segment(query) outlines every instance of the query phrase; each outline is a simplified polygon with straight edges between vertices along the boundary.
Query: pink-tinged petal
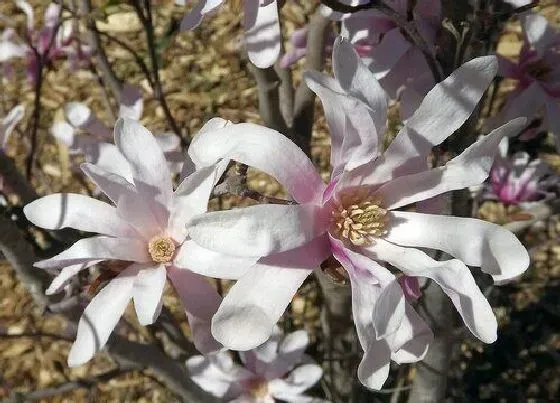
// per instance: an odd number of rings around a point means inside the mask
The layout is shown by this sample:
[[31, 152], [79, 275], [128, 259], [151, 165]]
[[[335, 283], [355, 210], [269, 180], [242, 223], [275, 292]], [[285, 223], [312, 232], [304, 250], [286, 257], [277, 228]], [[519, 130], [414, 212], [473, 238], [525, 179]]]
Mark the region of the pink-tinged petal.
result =
[[89, 361], [97, 352], [103, 348], [116, 325], [123, 314], [132, 296], [133, 286], [138, 269], [137, 265], [131, 265], [120, 273], [116, 278], [112, 280], [104, 287], [100, 291], [91, 301], [86, 308], [78, 324], [78, 328], [76, 340], [72, 346], [68, 358], [68, 366], [73, 367], [81, 365]]
[[45, 292], [46, 295], [52, 295], [57, 293], [61, 291], [68, 281], [78, 273], [83, 270], [96, 264], [100, 262], [95, 260], [89, 262], [70, 266], [64, 267], [56, 277], [52, 281], [48, 288]]
[[299, 147], [277, 131], [258, 125], [247, 123], [230, 125], [220, 130], [209, 130], [194, 138], [189, 149], [189, 154], [197, 167], [213, 165], [221, 159], [232, 159], [256, 168], [272, 176], [280, 182], [299, 204], [313, 202], [317, 204], [321, 202], [325, 186], [311, 161]]
[[117, 208], [119, 215], [125, 219], [147, 242], [153, 237], [166, 233], [167, 225], [161, 225], [156, 216], [153, 209], [154, 202], [151, 200], [147, 200], [139, 193], [135, 191], [133, 192], [124, 192], [120, 194], [117, 203]]
[[138, 87], [125, 83], [119, 95], [120, 96], [119, 103], [119, 111], [118, 116], [121, 118], [127, 118], [135, 120], [139, 120], [143, 113], [143, 99], [141, 90]]
[[377, 192], [383, 197], [385, 207], [389, 209], [395, 209], [419, 201], [428, 199], [443, 193], [480, 184], [487, 178], [498, 150], [499, 144], [503, 138], [517, 134], [526, 126], [526, 118], [518, 118], [496, 129], [489, 134], [483, 137], [469, 147], [461, 154], [450, 161], [444, 166], [409, 175], [401, 176], [394, 179], [381, 186]]
[[559, 35], [553, 27], [544, 16], [536, 13], [529, 12], [523, 14], [521, 18], [526, 41], [531, 47], [535, 49], [540, 56], [542, 56], [549, 46], [559, 39]]
[[406, 299], [409, 302], [414, 302], [419, 299], [422, 294], [421, 291], [418, 279], [414, 277], [403, 275], [398, 278], [399, 283], [402, 289]]
[[0, 144], [3, 149], [5, 147], [10, 136], [17, 123], [24, 117], [25, 113], [25, 108], [23, 105], [19, 105], [10, 110], [10, 111], [6, 117], [2, 121], [0, 129]]
[[417, 362], [424, 359], [428, 351], [429, 346], [433, 340], [434, 336], [431, 330], [422, 318], [418, 314], [410, 304], [405, 303], [405, 316], [398, 331], [389, 336], [388, 342], [392, 350], [391, 359], [398, 363], [408, 363]]
[[98, 142], [94, 144], [92, 152], [88, 152], [88, 149], [84, 149], [84, 153], [88, 162], [95, 164], [99, 168], [112, 173], [117, 174], [125, 179], [128, 183], [133, 183], [134, 181], [131, 167], [128, 161], [114, 144], [103, 142]]
[[189, 236], [202, 247], [230, 255], [239, 256], [264, 256], [274, 253], [287, 251], [301, 246], [323, 234], [329, 225], [330, 214], [329, 209], [307, 204], [301, 205], [280, 205], [266, 204], [225, 211], [211, 212], [199, 215], [191, 219], [189, 223]]
[[481, 267], [484, 272], [492, 275], [495, 281], [500, 281], [516, 277], [523, 273], [528, 267], [530, 262], [528, 252], [513, 233], [498, 225], [476, 219], [397, 211], [393, 211], [390, 219], [394, 224], [385, 238], [389, 241], [404, 246], [426, 248], [441, 250], [461, 260], [468, 265]]
[[164, 265], [145, 265], [139, 267], [134, 283], [132, 296], [136, 313], [140, 324], [144, 326], [153, 324], [161, 312], [162, 302], [162, 296], [166, 280], [166, 269]]
[[349, 96], [341, 87], [339, 82], [321, 73], [310, 71], [303, 74], [308, 87], [320, 97], [331, 134], [331, 153], [332, 177], [335, 177], [345, 170], [350, 170], [371, 160], [377, 153], [378, 138], [373, 117], [375, 113], [363, 102], [356, 98]]
[[222, 347], [219, 342], [215, 340], [211, 333], [211, 320], [220, 305], [222, 299], [215, 289], [204, 277], [185, 269], [181, 269], [174, 266], [170, 266], [167, 271], [168, 276], [177, 292], [185, 310], [188, 320], [194, 344], [197, 349], [204, 354], [220, 349]]
[[503, 121], [507, 121], [520, 116], [525, 116], [530, 119], [537, 117], [545, 107], [548, 97], [538, 82], [533, 82], [531, 85], [514, 96], [507, 101], [503, 108]]
[[151, 262], [151, 260], [146, 243], [144, 241], [134, 238], [113, 238], [100, 236], [98, 237], [86, 238], [78, 241], [69, 248], [52, 258], [36, 262], [33, 266], [41, 268], [56, 268], [79, 264], [96, 260], [108, 260], [106, 259], [129, 261], [143, 263]]
[[47, 27], [53, 28], [58, 24], [60, 20], [59, 16], [60, 16], [61, 7], [60, 5], [55, 3], [50, 3], [44, 13], [44, 25]]
[[202, 168], [189, 176], [183, 180], [174, 192], [170, 219], [168, 225], [168, 231], [171, 236], [178, 241], [181, 242], [186, 238], [188, 230], [187, 223], [193, 216], [203, 213], [207, 211], [208, 202], [213, 188], [227, 168], [228, 162], [227, 160], [212, 166]]
[[112, 202], [116, 204], [124, 193], [135, 193], [134, 186], [121, 176], [115, 173], [109, 172], [96, 165], [87, 163], [80, 164], [80, 167], [86, 176], [87, 175]]
[[188, 269], [196, 273], [209, 277], [225, 279], [238, 279], [247, 272], [248, 268], [254, 265], [259, 257], [241, 257], [222, 254], [202, 247], [192, 240], [189, 239], [182, 244], [175, 258], [174, 263], [177, 267]]
[[243, 351], [251, 349], [266, 341], [271, 334], [275, 325], [303, 282], [321, 262], [327, 258], [330, 252], [327, 237], [321, 237], [299, 248], [263, 258], [242, 277], [234, 285], [224, 299], [212, 322], [212, 332], [216, 339], [229, 348]]
[[443, 81], [430, 90], [414, 114], [400, 131], [385, 153], [384, 158], [380, 158], [363, 171], [355, 173], [360, 177], [359, 182], [373, 185], [383, 183], [394, 177], [416, 172], [421, 167], [426, 167], [426, 158], [432, 147], [438, 145], [457, 130], [469, 117], [497, 72], [497, 61], [495, 56], [484, 56], [472, 60], [464, 64]]
[[411, 46], [410, 42], [406, 40], [397, 27], [385, 34], [381, 41], [367, 57], [371, 60], [369, 64], [371, 70], [377, 79], [381, 79], [385, 77], [410, 48]]
[[269, 392], [274, 398], [289, 402], [305, 402], [306, 397], [300, 395], [306, 390], [310, 388], [320, 380], [323, 374], [323, 370], [319, 365], [312, 363], [299, 366], [289, 373], [287, 377], [283, 379], [275, 379], [268, 383]]
[[224, 0], [199, 0], [199, 1], [190, 12], [186, 14], [181, 22], [180, 29], [181, 31], [190, 30], [196, 28], [200, 23], [206, 14], [210, 13], [222, 4]]
[[278, 58], [280, 51], [280, 43], [281, 39], [280, 26], [278, 18], [278, 6], [276, 0], [244, 1], [244, 16], [245, 38], [249, 59], [259, 68], [266, 68], [271, 66]]
[[55, 122], [51, 127], [50, 131], [53, 136], [60, 142], [66, 145], [67, 147], [72, 148], [74, 144], [75, 134], [75, 130], [73, 126], [66, 122]]
[[60, 193], [45, 196], [28, 204], [24, 207], [24, 212], [28, 220], [45, 229], [56, 230], [63, 228], [73, 228], [81, 231], [92, 232], [119, 237], [133, 237], [137, 235], [136, 231], [124, 220], [119, 216], [117, 209], [109, 204], [84, 195], [68, 193]]
[[152, 134], [138, 122], [125, 118], [120, 118], [115, 125], [115, 143], [119, 150], [129, 162], [134, 180], [134, 184], [140, 196], [145, 199], [158, 223], [165, 228], [169, 217], [169, 211], [173, 198], [173, 190], [172, 177], [167, 165], [163, 152]]
[[377, 239], [375, 244], [366, 248], [361, 248], [367, 255], [376, 260], [385, 261], [401, 270], [405, 275], [432, 278], [449, 297], [471, 332], [482, 341], [486, 343], [493, 343], [497, 337], [497, 324], [496, 319], [488, 302], [476, 284], [470, 270], [460, 261], [456, 259], [444, 261], [436, 261], [420, 250], [401, 247], [381, 239]]
[[403, 292], [396, 278], [383, 288], [377, 299], [373, 312], [374, 326], [376, 333], [376, 337], [378, 340], [384, 338], [398, 330], [403, 320], [405, 313], [405, 300]]
[[304, 58], [307, 52], [306, 48], [295, 48], [291, 50], [284, 54], [280, 60], [279, 64], [281, 68], [288, 68], [300, 60]]
[[221, 398], [231, 398], [239, 396], [247, 390], [241, 381], [249, 379], [254, 375], [239, 365], [233, 362], [229, 352], [225, 351], [221, 351], [203, 356], [194, 356], [188, 359], [186, 363], [187, 369], [192, 380], [204, 390], [216, 397]]
[[112, 135], [112, 130], [99, 120], [87, 105], [77, 102], [70, 102], [65, 105], [64, 109], [65, 117], [70, 124], [75, 127], [83, 130], [93, 135], [98, 136], [104, 139], [111, 139]]

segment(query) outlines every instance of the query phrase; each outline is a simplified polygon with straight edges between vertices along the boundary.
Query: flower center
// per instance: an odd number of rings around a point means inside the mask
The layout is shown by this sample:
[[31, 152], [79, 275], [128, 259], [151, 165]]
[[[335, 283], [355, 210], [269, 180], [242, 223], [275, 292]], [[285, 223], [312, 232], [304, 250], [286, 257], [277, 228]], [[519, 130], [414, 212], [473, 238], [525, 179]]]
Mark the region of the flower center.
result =
[[382, 201], [380, 197], [372, 197], [367, 189], [360, 188], [355, 190], [341, 194], [339, 198], [339, 202], [333, 207], [332, 214], [332, 224], [334, 233], [342, 240], [348, 240], [353, 244], [358, 246], [369, 245], [373, 243], [375, 238], [383, 236], [387, 233], [387, 210], [381, 207]]
[[250, 382], [249, 389], [248, 391], [251, 397], [256, 398], [254, 399], [264, 398], [268, 396], [268, 383], [264, 380], [257, 379]]
[[163, 236], [155, 236], [149, 241], [148, 246], [148, 250], [154, 262], [163, 263], [170, 262], [173, 258], [175, 251], [175, 243], [171, 238]]

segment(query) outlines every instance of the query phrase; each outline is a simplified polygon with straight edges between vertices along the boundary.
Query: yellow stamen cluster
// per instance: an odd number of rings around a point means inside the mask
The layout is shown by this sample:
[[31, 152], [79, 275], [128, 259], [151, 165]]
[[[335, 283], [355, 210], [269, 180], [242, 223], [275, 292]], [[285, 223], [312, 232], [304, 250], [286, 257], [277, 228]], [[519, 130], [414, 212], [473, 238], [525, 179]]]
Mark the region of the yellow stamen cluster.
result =
[[148, 246], [148, 250], [150, 254], [153, 261], [159, 263], [165, 263], [170, 262], [173, 258], [175, 251], [175, 243], [171, 238], [163, 236], [155, 236], [149, 241]]
[[250, 396], [256, 399], [261, 399], [267, 397], [269, 393], [268, 387], [268, 383], [264, 380], [256, 380], [252, 381], [249, 388], [249, 392]]
[[338, 237], [343, 240], [348, 240], [353, 244], [359, 246], [369, 245], [373, 243], [375, 238], [383, 236], [387, 233], [387, 211], [381, 207], [382, 202], [379, 197], [372, 197], [367, 189], [360, 188], [343, 194], [339, 197], [339, 201], [334, 207], [332, 211], [332, 216], [333, 230]]

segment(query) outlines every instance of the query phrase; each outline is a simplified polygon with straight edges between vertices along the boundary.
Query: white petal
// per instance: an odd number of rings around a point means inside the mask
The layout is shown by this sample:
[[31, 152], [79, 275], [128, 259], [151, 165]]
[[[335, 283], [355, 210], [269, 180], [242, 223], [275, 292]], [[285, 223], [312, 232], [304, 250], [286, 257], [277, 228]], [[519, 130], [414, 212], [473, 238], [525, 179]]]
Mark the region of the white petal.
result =
[[501, 226], [477, 219], [396, 211], [391, 213], [391, 221], [394, 223], [386, 237], [387, 240], [404, 246], [427, 248], [441, 250], [461, 260], [468, 265], [481, 267], [483, 271], [492, 275], [495, 281], [507, 280], [519, 276], [528, 268], [530, 261], [527, 251], [514, 234]]
[[178, 150], [180, 147], [180, 139], [176, 134], [172, 133], [165, 133], [163, 134], [159, 134], [155, 136], [156, 141], [162, 150], [166, 153]]
[[305, 391], [310, 388], [320, 380], [323, 374], [322, 368], [316, 364], [305, 364], [298, 367], [288, 374], [288, 376], [284, 379], [275, 379], [268, 383], [270, 394], [275, 398], [290, 402], [293, 401], [298, 402], [302, 402], [302, 400], [297, 398]]
[[71, 278], [81, 271], [96, 264], [100, 262], [95, 260], [89, 262], [70, 266], [64, 267], [56, 277], [52, 281], [48, 288], [45, 292], [46, 295], [52, 295], [57, 293], [61, 291], [61, 290]]
[[189, 234], [193, 240], [205, 248], [230, 255], [243, 256], [263, 256], [292, 249], [303, 245], [325, 232], [329, 223], [330, 213], [325, 209], [312, 205], [278, 205], [266, 204], [226, 211], [210, 212], [196, 216], [189, 223]]
[[403, 292], [398, 281], [396, 279], [383, 288], [376, 301], [373, 313], [374, 325], [376, 333], [376, 337], [378, 340], [386, 337], [391, 334], [395, 333], [401, 325], [405, 314], [405, 300]]
[[112, 280], [104, 287], [100, 291], [91, 301], [86, 308], [79, 322], [76, 340], [72, 346], [68, 358], [68, 366], [73, 367], [78, 366], [83, 364], [90, 360], [106, 343], [109, 337], [125, 310], [131, 298], [137, 267], [132, 265], [119, 274], [119, 276]]
[[220, 343], [213, 338], [210, 328], [212, 316], [216, 313], [222, 299], [212, 285], [203, 277], [188, 270], [170, 266], [168, 269], [168, 275], [181, 301], [186, 312], [194, 343], [196, 348], [204, 354], [220, 349], [222, 347]]
[[556, 41], [558, 40], [558, 34], [551, 24], [550, 25], [545, 17], [536, 13], [528, 12], [521, 17], [523, 26], [523, 30], [526, 38], [526, 42], [537, 51], [539, 55], [543, 55], [544, 51]]
[[135, 193], [134, 186], [121, 176], [115, 173], [109, 172], [97, 165], [86, 163], [80, 164], [80, 167], [86, 176], [87, 175], [112, 202], [116, 204], [124, 193]]
[[261, 170], [277, 179], [299, 203], [306, 203], [311, 202], [320, 203], [326, 186], [317, 172], [313, 164], [302, 150], [284, 136], [276, 131], [262, 126], [247, 123], [226, 126], [220, 130], [209, 130], [194, 138], [189, 149], [189, 154], [197, 166], [205, 166], [212, 165], [224, 158], [235, 160]]
[[138, 122], [122, 117], [115, 125], [115, 143], [130, 164], [135, 186], [140, 196], [144, 198], [161, 226], [166, 228], [173, 195], [172, 179], [163, 152], [152, 134]]
[[424, 359], [428, 351], [429, 346], [433, 340], [434, 336], [431, 330], [425, 322], [409, 303], [405, 303], [405, 316], [398, 331], [389, 336], [388, 341], [392, 352], [391, 359], [398, 363], [407, 363], [416, 362]]
[[2, 120], [2, 124], [0, 128], [0, 143], [3, 149], [4, 148], [14, 128], [19, 121], [24, 117], [25, 113], [25, 108], [23, 105], [19, 105], [10, 110], [10, 111], [6, 117]]
[[[130, 183], [134, 182], [131, 168], [129, 163], [114, 144], [103, 142], [98, 142], [90, 144], [92, 148], [90, 151], [86, 146], [83, 151], [86, 156], [87, 161], [94, 164], [99, 168], [101, 168], [108, 172], [120, 175]], [[79, 140], [83, 139], [83, 136], [79, 136]]]
[[161, 311], [162, 303], [162, 296], [166, 280], [166, 270], [164, 265], [140, 267], [134, 283], [133, 292], [133, 298], [135, 310], [140, 324], [145, 326], [154, 323]]
[[244, 351], [255, 347], [267, 340], [280, 317], [305, 279], [329, 254], [329, 247], [327, 239], [323, 237], [300, 248], [263, 258], [242, 277], [234, 285], [224, 299], [212, 322], [212, 334], [228, 348]]
[[223, 279], [238, 279], [247, 272], [248, 268], [254, 265], [259, 257], [241, 257], [222, 254], [202, 247], [192, 240], [189, 239], [182, 244], [173, 263], [178, 267], [188, 269], [194, 272], [205, 276]]
[[142, 94], [141, 90], [137, 87], [124, 82], [120, 95], [119, 104], [119, 111], [118, 116], [122, 118], [127, 118], [135, 120], [139, 120], [141, 118], [143, 111], [143, 101]]
[[272, 379], [281, 378], [298, 364], [302, 361], [303, 355], [309, 343], [309, 337], [306, 331], [300, 330], [287, 334], [278, 345], [278, 351], [274, 351], [274, 358], [265, 364], [265, 368], [263, 370], [256, 372], [263, 374], [266, 379]]
[[209, 13], [215, 9], [222, 4], [224, 0], [199, 0], [192, 10], [184, 16], [180, 26], [180, 31], [190, 30], [196, 28], [200, 23], [205, 15]]
[[245, 38], [249, 59], [259, 68], [266, 68], [271, 66], [278, 58], [280, 51], [280, 25], [278, 19], [278, 6], [276, 0], [269, 0], [267, 1], [245, 1], [244, 10], [244, 16]]
[[73, 126], [72, 126], [66, 122], [56, 122], [51, 126], [50, 131], [53, 136], [59, 141], [68, 147], [73, 147], [74, 143], [75, 130]]
[[104, 260], [109, 259], [139, 262], [151, 262], [151, 258], [148, 252], [147, 246], [145, 242], [136, 238], [113, 238], [100, 236], [98, 237], [86, 238], [78, 241], [69, 248], [57, 255], [49, 259], [36, 262], [33, 266], [41, 268], [55, 268], [62, 267], [89, 262], [93, 260]]
[[59, 193], [45, 196], [28, 204], [24, 207], [24, 212], [28, 220], [40, 227], [53, 230], [70, 227], [82, 231], [92, 232], [119, 237], [133, 237], [138, 234], [128, 223], [119, 216], [116, 208], [107, 203], [80, 194], [64, 193]]
[[373, 258], [379, 260], [386, 261], [400, 270], [405, 274], [410, 276], [425, 277], [433, 279], [449, 297], [471, 332], [482, 341], [488, 343], [494, 342], [497, 337], [497, 324], [496, 319], [488, 302], [476, 284], [468, 268], [459, 260], [436, 261], [421, 251], [416, 249], [399, 247], [381, 239], [377, 239], [375, 244], [362, 250]]
[[99, 136], [106, 139], [110, 139], [112, 136], [112, 131], [103, 123], [96, 116], [87, 105], [77, 102], [68, 102], [64, 108], [65, 116], [68, 122], [73, 126], [81, 129], [93, 135]]
[[371, 57], [370, 68], [377, 79], [381, 79], [385, 77], [403, 56], [406, 52], [410, 49], [411, 45], [409, 41], [405, 39], [401, 33], [399, 28], [395, 28], [384, 34], [384, 35], [381, 41], [374, 49], [371, 55], [367, 56]]
[[425, 200], [449, 191], [461, 189], [480, 184], [487, 178], [491, 168], [501, 140], [506, 136], [517, 134], [525, 127], [526, 118], [518, 118], [496, 129], [489, 134], [483, 137], [469, 147], [461, 154], [450, 161], [444, 166], [410, 175], [400, 176], [388, 182], [379, 188], [378, 192], [383, 196], [384, 206], [389, 209], [393, 209], [419, 201]]

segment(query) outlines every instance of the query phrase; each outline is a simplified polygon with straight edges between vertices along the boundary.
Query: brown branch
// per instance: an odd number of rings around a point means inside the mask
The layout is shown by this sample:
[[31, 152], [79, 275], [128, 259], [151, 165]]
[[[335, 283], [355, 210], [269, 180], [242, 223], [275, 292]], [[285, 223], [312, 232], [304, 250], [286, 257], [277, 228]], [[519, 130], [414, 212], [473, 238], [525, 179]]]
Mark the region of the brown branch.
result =
[[5, 184], [9, 189], [20, 197], [22, 203], [26, 204], [38, 198], [38, 195], [25, 178], [18, 170], [13, 160], [6, 155], [3, 150], [0, 150], [0, 173]]

